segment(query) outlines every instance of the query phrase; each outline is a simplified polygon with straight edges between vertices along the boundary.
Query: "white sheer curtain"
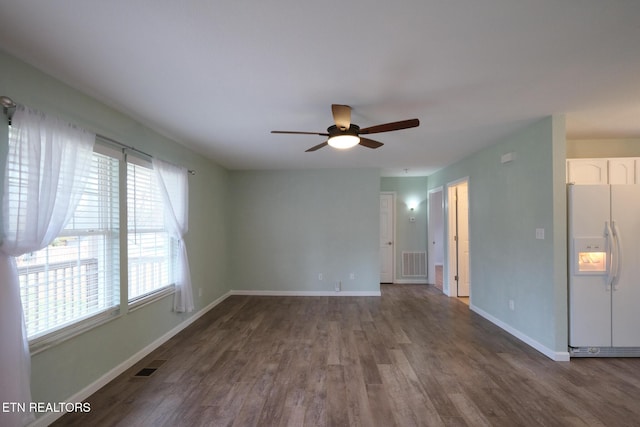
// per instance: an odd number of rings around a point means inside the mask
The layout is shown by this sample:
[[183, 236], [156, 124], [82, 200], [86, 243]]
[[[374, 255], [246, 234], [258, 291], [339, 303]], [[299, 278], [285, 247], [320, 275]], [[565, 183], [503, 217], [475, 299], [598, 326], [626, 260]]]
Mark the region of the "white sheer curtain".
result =
[[50, 244], [64, 227], [73, 213], [83, 191], [91, 163], [95, 135], [55, 118], [23, 106], [18, 106], [12, 120], [8, 154], [4, 172], [4, 186], [2, 202], [2, 231], [0, 249], [0, 360], [0, 402], [25, 403], [27, 411], [0, 412], [0, 426], [24, 425], [34, 417], [28, 411], [31, 398], [30, 385], [30, 357], [20, 294], [15, 257], [44, 248]]
[[178, 263], [176, 274], [176, 292], [174, 302], [174, 311], [179, 312], [190, 312], [194, 310], [192, 287], [186, 247], [183, 239], [188, 230], [188, 170], [164, 161], [155, 158], [151, 160], [163, 198], [167, 230], [179, 243]]

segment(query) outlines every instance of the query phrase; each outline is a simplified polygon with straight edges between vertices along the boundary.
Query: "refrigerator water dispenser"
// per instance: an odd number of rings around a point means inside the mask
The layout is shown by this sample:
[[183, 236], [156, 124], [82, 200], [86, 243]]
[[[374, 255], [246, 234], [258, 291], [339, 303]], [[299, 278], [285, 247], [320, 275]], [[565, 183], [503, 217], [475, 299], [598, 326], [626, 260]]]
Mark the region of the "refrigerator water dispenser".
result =
[[602, 275], [607, 273], [606, 238], [596, 237], [592, 238], [574, 238], [574, 274]]

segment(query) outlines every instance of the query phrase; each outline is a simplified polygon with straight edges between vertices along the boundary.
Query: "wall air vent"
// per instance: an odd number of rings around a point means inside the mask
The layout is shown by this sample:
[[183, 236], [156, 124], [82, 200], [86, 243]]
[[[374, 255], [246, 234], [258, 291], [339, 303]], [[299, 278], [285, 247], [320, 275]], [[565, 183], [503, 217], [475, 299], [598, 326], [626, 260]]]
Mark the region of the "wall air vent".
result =
[[426, 252], [422, 251], [420, 252], [416, 252], [402, 251], [402, 277], [426, 277], [427, 274], [426, 269]]

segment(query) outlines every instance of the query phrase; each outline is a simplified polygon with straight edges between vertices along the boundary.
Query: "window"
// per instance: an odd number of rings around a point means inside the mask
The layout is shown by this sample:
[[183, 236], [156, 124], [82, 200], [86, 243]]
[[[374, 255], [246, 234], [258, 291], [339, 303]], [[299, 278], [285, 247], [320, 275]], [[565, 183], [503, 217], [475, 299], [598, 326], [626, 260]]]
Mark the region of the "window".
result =
[[[121, 294], [127, 291], [129, 308], [135, 308], [173, 292], [179, 251], [178, 240], [171, 237], [165, 226], [163, 199], [151, 163], [129, 154], [125, 162], [123, 152], [97, 142], [92, 157], [90, 175], [74, 213], [64, 228], [47, 248], [16, 257], [22, 305], [32, 352], [40, 350], [112, 318], [119, 313]], [[5, 173], [10, 210], [20, 212], [22, 200], [18, 189], [26, 171], [19, 159], [9, 159]], [[127, 258], [121, 266], [120, 243], [127, 244]], [[121, 269], [126, 269], [127, 283], [121, 283]], [[120, 215], [124, 202], [127, 215]], [[9, 127], [10, 138], [17, 138]]]
[[[98, 320], [99, 315], [112, 316], [119, 306], [119, 193], [118, 178], [119, 158], [94, 152], [90, 177], [79, 203], [71, 219], [64, 229], [47, 248], [17, 257], [17, 262], [21, 296], [28, 336], [31, 341], [53, 331], [62, 330], [85, 319]], [[12, 189], [11, 168], [20, 166], [8, 163], [8, 192]], [[96, 145], [97, 152], [100, 147]]]
[[128, 300], [133, 303], [168, 289], [174, 282], [172, 273], [176, 263], [177, 247], [177, 241], [171, 238], [165, 227], [163, 201], [151, 165], [135, 157], [128, 156], [127, 163], [128, 264]]

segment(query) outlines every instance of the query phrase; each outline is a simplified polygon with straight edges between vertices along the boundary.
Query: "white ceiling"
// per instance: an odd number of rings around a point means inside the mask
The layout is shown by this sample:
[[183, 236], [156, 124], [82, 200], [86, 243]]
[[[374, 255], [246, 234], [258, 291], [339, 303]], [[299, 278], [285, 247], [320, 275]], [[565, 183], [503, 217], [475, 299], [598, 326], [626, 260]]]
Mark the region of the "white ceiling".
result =
[[[257, 1], [151, 0], [106, 1], [70, 0], [0, 0], [0, 48], [232, 169], [276, 169], [338, 167], [382, 167], [384, 175], [427, 174], [452, 163], [545, 116], [558, 113], [567, 114], [567, 131], [570, 138], [640, 137], [640, 0], [398, 0], [394, 1], [332, 0], [311, 2], [288, 0]], [[324, 141], [319, 135], [270, 135], [271, 129], [323, 132], [332, 124], [331, 103], [352, 105], [352, 121], [362, 127], [416, 117], [421, 127], [370, 136], [386, 144], [377, 151], [358, 146], [346, 152], [327, 147], [310, 154], [303, 150]]]

